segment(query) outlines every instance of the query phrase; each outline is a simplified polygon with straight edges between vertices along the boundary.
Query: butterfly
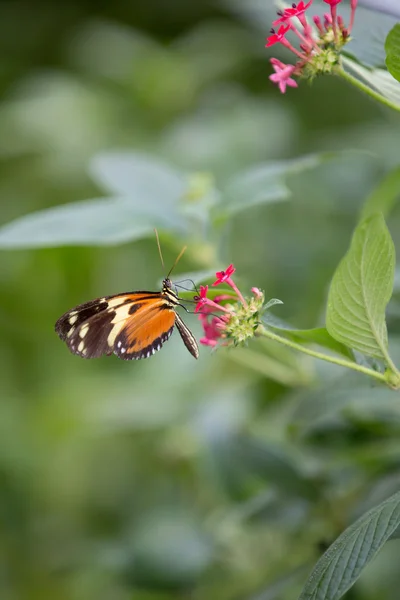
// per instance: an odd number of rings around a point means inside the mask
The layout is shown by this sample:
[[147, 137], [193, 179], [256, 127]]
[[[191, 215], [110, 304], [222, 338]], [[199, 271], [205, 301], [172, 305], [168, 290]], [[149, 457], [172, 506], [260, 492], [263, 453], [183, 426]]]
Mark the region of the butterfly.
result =
[[[195, 338], [176, 310], [178, 306], [182, 306], [180, 299], [169, 277], [172, 269], [162, 283], [161, 292], [137, 291], [102, 297], [80, 305], [62, 315], [56, 322], [55, 330], [61, 340], [65, 341], [71, 352], [84, 358], [94, 358], [114, 353], [120, 358], [126, 360], [148, 358], [158, 351], [170, 337], [176, 325], [178, 331], [186, 347], [196, 360], [199, 356], [198, 346]], [[186, 248], [184, 248], [173, 265], [176, 264]]]

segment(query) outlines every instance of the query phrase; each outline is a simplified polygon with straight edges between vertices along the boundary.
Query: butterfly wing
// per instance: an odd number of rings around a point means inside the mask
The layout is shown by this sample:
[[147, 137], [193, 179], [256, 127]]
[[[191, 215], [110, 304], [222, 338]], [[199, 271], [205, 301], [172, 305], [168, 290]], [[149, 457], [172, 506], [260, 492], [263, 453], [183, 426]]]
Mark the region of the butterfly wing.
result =
[[162, 347], [172, 334], [175, 323], [176, 315], [175, 311], [161, 298], [157, 303], [155, 301], [152, 306], [141, 310], [136, 313], [134, 318], [127, 320], [117, 334], [114, 341], [114, 352], [121, 358], [127, 360], [146, 358], [151, 356]]
[[175, 317], [175, 321], [177, 328], [184, 343], [189, 352], [197, 359], [199, 356], [199, 351], [196, 339], [192, 333], [188, 328], [178, 313], [176, 313]]
[[185, 346], [196, 359], [199, 355], [198, 347], [194, 337], [181, 318], [175, 311], [172, 304], [160, 292], [134, 292], [105, 297], [83, 304], [64, 314], [57, 322], [55, 328], [58, 335], [67, 345], [71, 352], [85, 358], [94, 358], [114, 353], [120, 358], [126, 360], [148, 358], [161, 348], [171, 335], [176, 324]]
[[134, 292], [100, 298], [79, 306], [61, 316], [56, 323], [55, 329], [60, 338], [65, 341], [71, 352], [85, 358], [94, 358], [106, 354], [111, 354], [114, 350], [114, 343], [117, 336], [127, 323], [134, 322], [140, 323], [157, 308], [164, 303], [161, 298], [161, 294], [157, 292]]

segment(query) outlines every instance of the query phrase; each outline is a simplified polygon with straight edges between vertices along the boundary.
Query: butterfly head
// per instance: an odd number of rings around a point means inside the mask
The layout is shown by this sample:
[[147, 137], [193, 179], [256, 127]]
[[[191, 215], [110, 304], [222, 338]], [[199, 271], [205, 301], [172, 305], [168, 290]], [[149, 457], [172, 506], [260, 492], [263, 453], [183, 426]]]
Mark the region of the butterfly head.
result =
[[173, 285], [170, 279], [169, 278], [165, 278], [163, 281], [162, 288], [164, 292], [168, 290], [172, 290], [173, 289]]
[[178, 293], [175, 287], [169, 278], [168, 277], [163, 280], [162, 289], [162, 293], [163, 295], [171, 305], [175, 306], [179, 304], [179, 298]]

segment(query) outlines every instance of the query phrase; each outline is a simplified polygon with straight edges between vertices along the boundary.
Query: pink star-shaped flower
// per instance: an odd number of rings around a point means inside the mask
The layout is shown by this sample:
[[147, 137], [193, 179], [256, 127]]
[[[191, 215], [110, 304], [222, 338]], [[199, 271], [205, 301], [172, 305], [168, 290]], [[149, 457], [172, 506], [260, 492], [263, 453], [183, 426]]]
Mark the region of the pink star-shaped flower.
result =
[[195, 309], [196, 313], [200, 311], [208, 302], [207, 296], [208, 290], [208, 285], [204, 286], [200, 285], [200, 295], [194, 298], [197, 302]]
[[286, 23], [290, 19], [296, 17], [302, 17], [311, 4], [313, 0], [308, 0], [310, 1], [306, 4], [301, 0], [297, 5], [293, 4], [291, 8], [285, 8], [282, 14], [278, 13], [281, 17], [273, 22], [273, 26], [277, 26], [277, 25]]
[[236, 270], [233, 265], [231, 263], [225, 271], [217, 272], [216, 275], [216, 281], [211, 285], [215, 286], [228, 281], [231, 277], [231, 276]]
[[283, 41], [285, 35], [290, 28], [290, 25], [284, 26], [286, 25], [281, 25], [281, 26], [278, 31], [278, 32], [271, 30], [272, 35], [267, 38], [267, 42], [265, 46], [265, 47], [269, 47], [277, 43], [279, 43]]
[[271, 63], [275, 72], [275, 73], [269, 76], [269, 79], [273, 82], [277, 84], [281, 93], [285, 93], [287, 86], [295, 88], [299, 86], [297, 83], [291, 76], [295, 70], [295, 66], [291, 65], [286, 65], [280, 61], [276, 59], [271, 59]]

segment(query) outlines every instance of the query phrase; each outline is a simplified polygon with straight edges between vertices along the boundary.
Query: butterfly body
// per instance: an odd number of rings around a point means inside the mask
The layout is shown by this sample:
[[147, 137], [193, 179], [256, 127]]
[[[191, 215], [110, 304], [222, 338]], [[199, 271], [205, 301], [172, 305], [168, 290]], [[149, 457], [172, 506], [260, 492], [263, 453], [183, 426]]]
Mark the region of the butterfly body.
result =
[[179, 297], [173, 288], [168, 276], [163, 282], [161, 292], [137, 291], [108, 296], [85, 303], [62, 315], [57, 321], [55, 329], [60, 338], [65, 341], [71, 352], [85, 358], [93, 358], [114, 353], [120, 358], [126, 360], [149, 358], [171, 337], [175, 324], [186, 347], [196, 359], [199, 355], [197, 343], [192, 334], [176, 311], [177, 306], [181, 306]]

